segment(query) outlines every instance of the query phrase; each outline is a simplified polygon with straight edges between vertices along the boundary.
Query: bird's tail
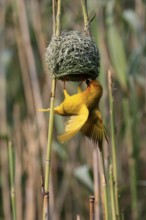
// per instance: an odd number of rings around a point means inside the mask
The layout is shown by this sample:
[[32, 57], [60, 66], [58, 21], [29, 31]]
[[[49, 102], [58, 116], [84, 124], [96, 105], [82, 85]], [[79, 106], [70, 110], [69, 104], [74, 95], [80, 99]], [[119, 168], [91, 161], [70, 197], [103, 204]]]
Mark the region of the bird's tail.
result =
[[109, 144], [109, 140], [106, 128], [104, 125], [104, 136], [108, 144]]
[[86, 136], [90, 139], [95, 143], [98, 143], [98, 145], [101, 152], [103, 147], [103, 142], [104, 138], [106, 139], [107, 143], [109, 142], [108, 139], [108, 137], [106, 129], [103, 123], [102, 117], [100, 112], [98, 111], [100, 110], [95, 110], [97, 111], [93, 111], [90, 115], [88, 119], [84, 125], [81, 129], [82, 130], [80, 130], [82, 134]]
[[105, 127], [104, 125], [103, 128], [103, 134], [102, 139], [99, 139], [98, 141], [98, 145], [101, 152], [103, 148], [103, 138], [104, 140], [104, 137], [107, 142], [107, 144], [109, 144], [109, 140], [106, 128]]

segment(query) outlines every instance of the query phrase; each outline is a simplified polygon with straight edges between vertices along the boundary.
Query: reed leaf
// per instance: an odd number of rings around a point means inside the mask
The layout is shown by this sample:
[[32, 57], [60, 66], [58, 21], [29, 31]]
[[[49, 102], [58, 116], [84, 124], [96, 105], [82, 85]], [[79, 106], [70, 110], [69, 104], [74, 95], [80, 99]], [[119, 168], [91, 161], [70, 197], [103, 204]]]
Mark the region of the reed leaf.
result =
[[107, 36], [107, 40], [109, 52], [111, 59], [113, 65], [115, 69], [115, 75], [123, 89], [126, 89], [127, 87], [127, 69], [126, 56], [122, 39], [119, 33], [115, 23], [114, 20], [114, 10], [113, 12], [114, 6], [114, 1], [110, 1], [107, 3], [106, 10], [106, 24]]

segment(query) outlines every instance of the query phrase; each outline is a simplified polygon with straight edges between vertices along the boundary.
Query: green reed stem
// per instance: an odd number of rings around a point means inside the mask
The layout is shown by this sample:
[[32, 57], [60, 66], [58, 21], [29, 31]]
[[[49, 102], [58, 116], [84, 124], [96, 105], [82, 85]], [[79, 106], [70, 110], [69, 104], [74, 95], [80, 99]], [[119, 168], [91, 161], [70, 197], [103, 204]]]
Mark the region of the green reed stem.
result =
[[110, 191], [111, 205], [112, 220], [116, 220], [116, 213], [115, 210], [116, 212], [115, 203], [114, 188], [113, 179], [113, 174], [112, 165], [110, 165], [109, 168], [109, 179]]
[[115, 203], [116, 213], [117, 219], [120, 219], [119, 208], [118, 190], [118, 186], [117, 173], [117, 165], [116, 154], [116, 150], [115, 137], [114, 122], [113, 101], [112, 90], [112, 86], [111, 73], [109, 70], [108, 75], [108, 81], [109, 93], [109, 97], [110, 113], [110, 122], [111, 138], [111, 144], [112, 156], [113, 172], [113, 181], [114, 187]]
[[129, 165], [130, 181], [131, 199], [132, 212], [133, 220], [137, 220], [138, 218], [138, 207], [137, 190], [137, 183], [136, 166], [136, 161], [134, 155], [134, 150], [132, 140], [132, 126], [131, 122], [130, 111], [129, 101], [126, 97], [123, 102], [124, 107], [124, 111], [126, 126], [127, 130], [126, 134], [127, 132], [127, 143], [128, 157], [129, 155], [128, 161]]
[[88, 17], [87, 4], [87, 0], [81, 0], [82, 9], [83, 13], [84, 22], [85, 30], [88, 23]]
[[12, 214], [12, 219], [15, 220], [16, 220], [16, 202], [15, 197], [14, 182], [14, 156], [11, 142], [8, 143], [8, 148], [9, 162], [9, 166], [10, 182], [11, 194], [11, 198]]
[[51, 162], [51, 154], [52, 142], [53, 130], [54, 114], [54, 110], [55, 92], [56, 81], [54, 78], [52, 81], [52, 89], [50, 105], [50, 117], [48, 131], [48, 139], [47, 148], [46, 161], [45, 172], [45, 176], [44, 193], [45, 193], [44, 195], [43, 212], [43, 220], [49, 219], [49, 186], [50, 180]]
[[88, 0], [81, 0], [81, 4], [83, 13], [84, 23], [84, 29], [85, 33], [91, 36], [90, 24], [93, 20], [94, 19], [96, 14], [94, 10], [93, 9], [89, 15], [88, 16], [87, 1]]
[[104, 215], [105, 219], [104, 217], [105, 220], [109, 220], [108, 204], [108, 197], [107, 188], [107, 184], [105, 180], [104, 173], [102, 176], [103, 189], [104, 203]]
[[[105, 168], [104, 157], [104, 153], [103, 148], [101, 152], [100, 150], [100, 156], [99, 160], [100, 159], [99, 161], [101, 162], [100, 165], [101, 163], [100, 168], [101, 168], [100, 171], [101, 178], [101, 182], [103, 189], [103, 202], [104, 216], [104, 220], [109, 220], [109, 216], [108, 201], [108, 197], [107, 186], [106, 175]], [[97, 151], [99, 150], [98, 148]]]
[[61, 0], [58, 0], [57, 4], [58, 3], [57, 7], [57, 11], [56, 22], [56, 30], [55, 35], [58, 36], [60, 35], [61, 25]]
[[109, 219], [109, 215], [108, 202], [108, 192], [107, 188], [108, 186], [106, 174], [106, 170], [104, 158], [105, 158], [104, 155], [104, 149], [102, 149], [101, 154], [102, 163], [103, 171], [103, 185], [104, 199], [105, 213], [105, 220], [108, 220]]
[[124, 212], [122, 210], [121, 216], [121, 220], [122, 220], [126, 219], [124, 217]]
[[53, 26], [53, 35], [55, 35], [56, 31], [56, 0], [52, 0], [52, 12]]
[[[50, 106], [50, 117], [48, 129], [48, 137], [47, 150], [46, 159], [45, 176], [44, 194], [43, 209], [43, 220], [48, 220], [49, 218], [49, 186], [50, 180], [51, 162], [51, 153], [52, 143], [54, 118], [54, 105], [55, 99], [56, 83], [56, 79], [53, 78], [52, 81], [51, 97]], [[57, 3], [57, 14], [56, 19], [54, 19], [55, 15], [53, 14], [53, 32], [55, 32], [54, 35], [59, 36], [60, 32], [60, 26], [61, 8], [61, 0], [58, 0]], [[55, 1], [53, 0], [53, 4], [52, 2], [53, 8], [53, 12], [54, 13], [55, 13]]]
[[[107, 189], [106, 174], [104, 160], [104, 153], [103, 148], [101, 152], [100, 151], [101, 167], [101, 177], [103, 189], [103, 198], [104, 196], [103, 201], [104, 199], [103, 203], [105, 204], [103, 204], [104, 208], [104, 214], [105, 220], [108, 220], [109, 213], [108, 212], [108, 196]], [[83, 11], [84, 23], [85, 30], [87, 30], [89, 34], [91, 34], [89, 28], [88, 10], [87, 7], [87, 0], [81, 0], [82, 10]], [[94, 18], [95, 14], [94, 12], [92, 19], [91, 20]], [[97, 151], [99, 150], [98, 148]]]

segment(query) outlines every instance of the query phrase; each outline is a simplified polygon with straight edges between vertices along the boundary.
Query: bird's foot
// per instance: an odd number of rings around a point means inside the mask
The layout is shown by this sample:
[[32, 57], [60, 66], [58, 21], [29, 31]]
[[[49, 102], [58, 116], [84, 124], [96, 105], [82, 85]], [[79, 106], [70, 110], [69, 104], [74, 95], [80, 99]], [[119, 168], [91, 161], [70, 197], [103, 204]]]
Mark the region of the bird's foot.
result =
[[49, 112], [50, 110], [50, 108], [45, 109], [43, 108], [39, 108], [38, 111], [41, 112]]

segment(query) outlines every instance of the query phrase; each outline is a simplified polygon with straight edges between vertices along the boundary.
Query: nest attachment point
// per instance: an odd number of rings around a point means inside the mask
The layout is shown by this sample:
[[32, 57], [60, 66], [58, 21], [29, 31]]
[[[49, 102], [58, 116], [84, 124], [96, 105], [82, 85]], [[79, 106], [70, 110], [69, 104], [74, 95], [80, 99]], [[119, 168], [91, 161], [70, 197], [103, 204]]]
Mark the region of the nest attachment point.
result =
[[49, 45], [46, 49], [46, 51], [45, 55], [49, 70], [50, 70], [55, 78], [67, 81], [78, 81], [86, 79], [94, 79], [98, 76], [99, 72], [100, 62], [99, 52], [96, 46], [91, 37], [83, 32], [73, 31], [69, 31], [71, 32], [63, 32], [58, 36], [53, 36]]

